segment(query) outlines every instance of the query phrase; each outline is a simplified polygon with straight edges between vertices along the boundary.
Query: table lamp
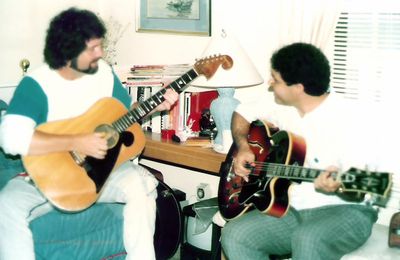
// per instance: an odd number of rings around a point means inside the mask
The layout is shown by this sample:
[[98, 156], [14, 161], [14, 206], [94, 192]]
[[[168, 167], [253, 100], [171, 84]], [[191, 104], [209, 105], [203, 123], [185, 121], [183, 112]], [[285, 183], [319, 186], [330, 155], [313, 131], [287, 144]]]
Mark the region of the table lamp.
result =
[[232, 68], [228, 70], [218, 69], [214, 76], [208, 80], [204, 77], [199, 77], [191, 83], [191, 86], [209, 88], [215, 88], [218, 92], [219, 96], [210, 104], [210, 110], [215, 122], [218, 132], [214, 140], [214, 150], [221, 153], [227, 153], [232, 143], [231, 122], [232, 115], [237, 106], [240, 102], [234, 96], [236, 88], [246, 87], [258, 85], [263, 83], [263, 79], [248, 56], [235, 38], [222, 29], [220, 34], [214, 36], [201, 56], [206, 57], [215, 54], [223, 53], [229, 55], [233, 60], [233, 64]]

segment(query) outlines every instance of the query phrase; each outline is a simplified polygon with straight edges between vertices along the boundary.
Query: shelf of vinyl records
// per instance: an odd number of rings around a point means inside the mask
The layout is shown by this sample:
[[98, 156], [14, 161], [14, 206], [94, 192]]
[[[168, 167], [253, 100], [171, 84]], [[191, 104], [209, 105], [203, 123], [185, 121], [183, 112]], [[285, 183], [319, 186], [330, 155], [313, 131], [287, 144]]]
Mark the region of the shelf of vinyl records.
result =
[[[211, 103], [218, 95], [217, 91], [213, 90], [198, 92], [192, 92], [189, 87], [188, 91], [184, 91], [179, 95], [179, 99], [176, 104], [172, 107], [170, 111], [162, 112], [157, 112], [146, 118], [141, 122], [143, 130], [155, 133], [160, 133], [164, 129], [171, 129], [177, 132], [189, 129], [193, 132], [199, 132], [201, 127], [200, 123], [202, 115], [209, 108]], [[133, 101], [142, 102], [146, 100], [184, 74], [192, 68], [190, 64], [173, 64], [169, 65], [134, 65], [130, 68], [119, 74], [121, 80], [131, 97]]]

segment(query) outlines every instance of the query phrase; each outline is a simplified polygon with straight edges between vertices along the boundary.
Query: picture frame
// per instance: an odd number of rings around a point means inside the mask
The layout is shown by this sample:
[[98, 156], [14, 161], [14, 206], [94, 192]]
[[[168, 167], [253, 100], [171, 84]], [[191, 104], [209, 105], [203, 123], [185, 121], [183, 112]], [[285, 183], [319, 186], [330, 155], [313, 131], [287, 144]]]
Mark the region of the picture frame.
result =
[[211, 36], [211, 0], [138, 0], [138, 5], [136, 8], [136, 32], [142, 32], [167, 33], [188, 35]]

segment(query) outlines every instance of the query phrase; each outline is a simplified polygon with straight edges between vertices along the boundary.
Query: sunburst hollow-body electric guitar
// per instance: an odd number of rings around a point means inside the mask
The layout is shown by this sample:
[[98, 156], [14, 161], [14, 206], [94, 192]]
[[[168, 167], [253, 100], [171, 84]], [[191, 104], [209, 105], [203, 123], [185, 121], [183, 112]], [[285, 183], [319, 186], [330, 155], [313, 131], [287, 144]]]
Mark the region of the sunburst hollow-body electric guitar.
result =
[[64, 211], [78, 211], [86, 209], [96, 201], [109, 175], [124, 162], [140, 154], [145, 144], [145, 136], [138, 122], [165, 100], [163, 96], [168, 88], [180, 94], [188, 84], [200, 75], [204, 75], [207, 79], [211, 78], [220, 66], [225, 69], [233, 67], [233, 61], [229, 55], [220, 55], [202, 59], [196, 62], [193, 68], [164, 88], [131, 110], [127, 110], [120, 102], [113, 98], [104, 98], [98, 101], [87, 111], [82, 115], [75, 118], [45, 123], [38, 126], [37, 130], [47, 133], [56, 134], [67, 134], [71, 135], [98, 132], [105, 133], [109, 149], [104, 159], [97, 159], [89, 156], [84, 157], [75, 152], [60, 152], [37, 156], [23, 156], [23, 163], [29, 175], [37, 187], [48, 200], [57, 208]]
[[[292, 180], [312, 182], [323, 170], [302, 167], [305, 157], [306, 147], [305, 140], [301, 137], [288, 132], [269, 128], [267, 122], [256, 121], [251, 124], [248, 138], [248, 142], [255, 156], [255, 166], [251, 170], [248, 182], [234, 173], [233, 164], [237, 151], [235, 144], [233, 144], [220, 168], [220, 178], [218, 192], [218, 202], [221, 215], [227, 220], [237, 218], [249, 210], [256, 209], [266, 214], [277, 217], [285, 215], [289, 207], [289, 201], [288, 190]], [[384, 199], [388, 194], [392, 184], [391, 174], [383, 172], [374, 172], [352, 168], [342, 173], [333, 173], [341, 183], [339, 196], [346, 200], [361, 201], [367, 193]]]

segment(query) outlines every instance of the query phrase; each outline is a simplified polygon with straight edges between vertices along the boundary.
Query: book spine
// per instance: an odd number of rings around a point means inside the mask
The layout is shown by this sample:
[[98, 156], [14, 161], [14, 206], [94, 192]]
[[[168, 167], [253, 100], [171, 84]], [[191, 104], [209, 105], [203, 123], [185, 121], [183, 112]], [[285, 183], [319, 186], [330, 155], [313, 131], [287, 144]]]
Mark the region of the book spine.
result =
[[[152, 131], [152, 119], [151, 115], [149, 116], [145, 116], [147, 117], [143, 118], [142, 125], [142, 129], [146, 131]], [[147, 100], [150, 96], [151, 98], [152, 88], [147, 86], [146, 87], [142, 87], [143, 89], [143, 100], [141, 101]]]
[[144, 95], [145, 87], [141, 86], [140, 86], [138, 87], [137, 88], [137, 101], [139, 102], [143, 102], [144, 100]]
[[191, 92], [184, 92], [184, 112], [183, 116], [184, 122], [184, 128], [188, 127], [191, 107]]
[[164, 86], [164, 82], [158, 81], [129, 81], [131, 80], [127, 81], [124, 83], [128, 86], [162, 86], [160, 87]]
[[171, 129], [170, 128], [170, 127], [169, 120], [170, 122], [169, 115], [169, 111], [162, 111], [161, 114], [161, 130]]
[[[151, 118], [151, 129], [153, 133], [161, 133], [161, 113], [159, 112], [155, 112], [150, 116]], [[159, 87], [151, 87], [151, 95], [153, 95], [159, 91], [160, 89], [161, 91], [161, 87], [157, 86]]]

